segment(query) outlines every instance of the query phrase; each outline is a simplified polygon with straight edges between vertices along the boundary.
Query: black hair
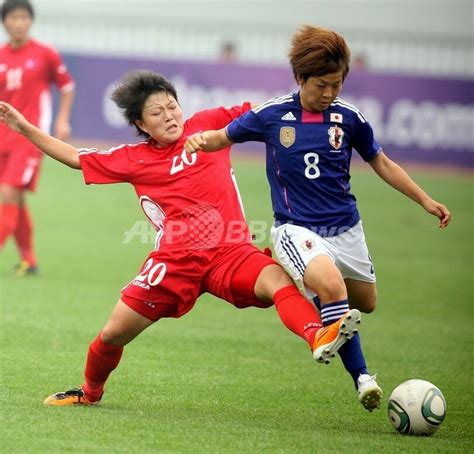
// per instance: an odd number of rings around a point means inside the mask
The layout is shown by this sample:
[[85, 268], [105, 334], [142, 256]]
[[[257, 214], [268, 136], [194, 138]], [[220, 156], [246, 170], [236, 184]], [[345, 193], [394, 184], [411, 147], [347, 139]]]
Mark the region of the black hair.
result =
[[32, 4], [27, 0], [5, 0], [1, 8], [1, 12], [2, 22], [4, 22], [7, 15], [11, 12], [17, 9], [23, 9], [27, 10], [33, 20], [34, 18], [34, 10]]
[[130, 125], [136, 128], [138, 136], [142, 135], [148, 138], [150, 136], [140, 129], [136, 124], [136, 120], [142, 120], [142, 113], [146, 99], [152, 94], [160, 92], [164, 92], [172, 96], [178, 101], [177, 93], [174, 85], [170, 82], [162, 75], [156, 72], [148, 70], [137, 70], [126, 74], [118, 86], [112, 93], [111, 98], [122, 111], [124, 116]]

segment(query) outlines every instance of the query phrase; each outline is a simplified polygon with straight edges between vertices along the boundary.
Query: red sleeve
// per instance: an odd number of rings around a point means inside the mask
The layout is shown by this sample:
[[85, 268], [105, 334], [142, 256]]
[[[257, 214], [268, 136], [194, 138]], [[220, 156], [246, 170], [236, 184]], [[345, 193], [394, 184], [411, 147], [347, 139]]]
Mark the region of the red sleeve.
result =
[[230, 122], [244, 113], [251, 109], [251, 102], [246, 102], [241, 105], [228, 108], [222, 107], [202, 111], [196, 114], [195, 117], [199, 122], [203, 123], [203, 130], [216, 129], [221, 129], [227, 126]]
[[75, 85], [74, 81], [71, 76], [63, 62], [61, 57], [57, 51], [50, 47], [48, 47], [49, 69], [50, 78], [50, 82], [55, 84], [57, 88], [60, 92], [67, 92], [73, 90]]
[[131, 178], [130, 171], [130, 162], [128, 156], [127, 145], [122, 145], [105, 151], [94, 149], [79, 149], [79, 155], [81, 167], [86, 184], [109, 184], [114, 183], [129, 182]]

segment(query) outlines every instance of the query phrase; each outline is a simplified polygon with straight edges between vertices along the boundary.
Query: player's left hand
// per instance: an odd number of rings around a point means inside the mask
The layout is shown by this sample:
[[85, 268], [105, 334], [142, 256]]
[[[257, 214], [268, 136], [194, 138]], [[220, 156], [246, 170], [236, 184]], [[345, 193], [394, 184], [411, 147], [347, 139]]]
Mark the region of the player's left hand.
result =
[[57, 138], [60, 140], [64, 141], [68, 140], [71, 134], [71, 128], [70, 123], [59, 118], [56, 121], [54, 131], [56, 139]]
[[206, 145], [206, 141], [202, 133], [197, 133], [188, 137], [185, 143], [184, 147], [186, 152], [190, 154], [195, 153], [198, 151], [202, 150], [203, 145]]
[[447, 227], [451, 220], [452, 216], [450, 212], [446, 206], [430, 198], [428, 201], [423, 204], [424, 209], [429, 213], [437, 217], [440, 221], [439, 228], [443, 229], [443, 228]]

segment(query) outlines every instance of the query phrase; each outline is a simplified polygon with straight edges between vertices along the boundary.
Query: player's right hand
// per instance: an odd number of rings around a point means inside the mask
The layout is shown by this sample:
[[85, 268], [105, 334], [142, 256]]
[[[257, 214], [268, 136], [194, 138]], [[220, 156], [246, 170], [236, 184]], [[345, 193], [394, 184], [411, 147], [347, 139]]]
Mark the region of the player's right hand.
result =
[[185, 151], [190, 154], [195, 153], [198, 151], [202, 150], [202, 146], [206, 145], [206, 141], [203, 135], [203, 133], [197, 133], [188, 137], [184, 145]]
[[24, 127], [29, 124], [23, 115], [9, 104], [0, 100], [0, 122], [4, 123], [11, 129], [17, 132], [21, 132]]

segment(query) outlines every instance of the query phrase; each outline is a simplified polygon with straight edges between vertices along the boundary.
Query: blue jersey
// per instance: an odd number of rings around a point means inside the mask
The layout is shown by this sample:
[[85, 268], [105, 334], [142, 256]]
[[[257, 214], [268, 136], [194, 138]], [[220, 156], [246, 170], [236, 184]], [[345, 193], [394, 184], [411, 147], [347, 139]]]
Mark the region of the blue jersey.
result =
[[354, 195], [350, 191], [350, 164], [353, 147], [365, 161], [371, 161], [382, 149], [375, 140], [372, 128], [365, 118], [357, 108], [338, 98], [322, 113], [312, 113], [303, 109], [300, 102], [299, 92], [272, 99], [239, 117], [227, 126], [227, 135], [232, 142], [260, 141], [266, 143], [266, 171], [271, 190], [272, 203], [276, 224], [289, 223], [305, 226], [323, 236], [335, 236], [355, 225], [360, 219]]

